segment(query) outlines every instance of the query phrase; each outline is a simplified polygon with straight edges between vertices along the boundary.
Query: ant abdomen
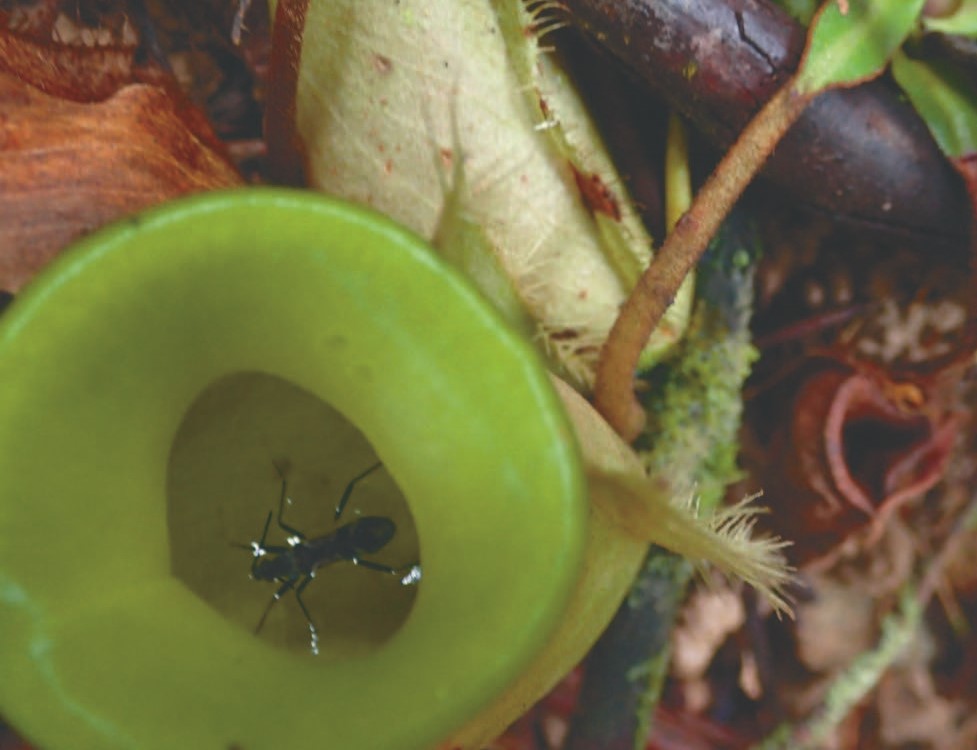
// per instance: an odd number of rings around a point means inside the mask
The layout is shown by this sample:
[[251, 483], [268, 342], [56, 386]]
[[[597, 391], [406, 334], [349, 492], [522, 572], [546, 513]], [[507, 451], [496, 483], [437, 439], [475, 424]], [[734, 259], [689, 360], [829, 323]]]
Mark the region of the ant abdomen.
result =
[[[290, 591], [294, 591], [295, 597], [307, 621], [310, 630], [312, 652], [318, 655], [318, 631], [301, 594], [314, 578], [318, 568], [340, 562], [347, 562], [372, 570], [398, 576], [404, 586], [419, 582], [421, 576], [420, 565], [416, 562], [398, 569], [360, 556], [379, 552], [394, 538], [397, 528], [393, 520], [384, 516], [364, 516], [342, 525], [325, 535], [310, 538], [298, 529], [284, 522], [283, 513], [287, 497], [287, 481], [279, 468], [282, 483], [277, 518], [278, 527], [288, 535], [286, 545], [270, 545], [266, 543], [273, 512], [269, 512], [260, 541], [254, 542], [248, 547], [253, 553], [251, 573], [254, 580], [273, 581], [280, 584], [260, 619], [255, 632], [260, 631], [272, 606]], [[345, 489], [335, 511], [335, 519], [339, 519], [356, 484], [381, 466], [378, 462], [352, 479]]]

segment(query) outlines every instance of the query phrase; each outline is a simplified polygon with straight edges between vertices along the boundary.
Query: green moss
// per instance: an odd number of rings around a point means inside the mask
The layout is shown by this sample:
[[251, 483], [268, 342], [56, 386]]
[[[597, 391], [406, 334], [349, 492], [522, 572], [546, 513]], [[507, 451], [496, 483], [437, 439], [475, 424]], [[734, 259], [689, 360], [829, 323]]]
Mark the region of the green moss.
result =
[[758, 248], [748, 229], [735, 223], [724, 228], [700, 266], [697, 301], [686, 337], [671, 357], [649, 374], [646, 404], [649, 415], [649, 424], [643, 456], [652, 475], [666, 475], [677, 488], [695, 489], [702, 509], [711, 509], [719, 502], [727, 485], [740, 476], [736, 458], [738, 451], [737, 435], [742, 412], [741, 389], [758, 354], [750, 342], [748, 323], [751, 311], [753, 262], [758, 254]]
[[[741, 476], [737, 463], [739, 429], [742, 411], [741, 388], [758, 353], [750, 342], [748, 326], [752, 308], [752, 275], [759, 248], [750, 229], [736, 215], [728, 221], [698, 269], [696, 304], [686, 337], [671, 357], [648, 374], [645, 405], [650, 417], [641, 455], [653, 476], [664, 478], [680, 495], [678, 502], [695, 490], [699, 510], [711, 511], [721, 500], [728, 484]], [[670, 658], [669, 637], [694, 568], [687, 559], [653, 546], [628, 598], [605, 637], [619, 642], [602, 644], [606, 651], [618, 653], [632, 665], [622, 677], [604, 676], [603, 689], [616, 695], [617, 721], [630, 721], [634, 729], [634, 748], [644, 747], [654, 708], [659, 699]], [[640, 646], [633, 644], [635, 630], [642, 632]]]

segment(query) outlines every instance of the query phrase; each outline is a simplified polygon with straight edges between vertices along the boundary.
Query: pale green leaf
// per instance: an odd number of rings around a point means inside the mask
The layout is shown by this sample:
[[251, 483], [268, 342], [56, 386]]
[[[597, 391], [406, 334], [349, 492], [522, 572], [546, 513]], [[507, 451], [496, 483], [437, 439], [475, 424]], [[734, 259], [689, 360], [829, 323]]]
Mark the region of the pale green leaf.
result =
[[741, 579], [756, 588], [779, 613], [791, 615], [791, 606], [784, 592], [792, 573], [782, 553], [790, 543], [778, 538], [759, 536], [754, 533], [757, 519], [765, 510], [753, 503], [757, 496], [748, 496], [735, 505], [723, 508], [700, 520], [695, 515], [695, 495], [672, 499], [668, 485], [654, 479], [634, 474], [603, 472], [586, 467], [592, 499], [604, 514], [637, 538], [657, 544], [685, 557], [700, 567], [705, 562], [714, 564], [724, 573]]
[[818, 4], [817, 0], [776, 0], [777, 4], [784, 8], [794, 19], [807, 26], [810, 22], [818, 8]]
[[[440, 255], [462, 272], [503, 315], [510, 325], [529, 339], [534, 332], [533, 322], [513, 283], [493, 249], [484, 227], [475, 220], [467, 207], [472, 200], [465, 172], [465, 159], [453, 159], [451, 181], [443, 177], [444, 201], [440, 218], [434, 232], [431, 242]], [[458, 136], [455, 132], [453, 149], [461, 154]]]
[[900, 53], [893, 58], [893, 74], [915, 108], [926, 122], [933, 136], [943, 151], [950, 157], [961, 157], [977, 152], [977, 94], [970, 82], [958, 71], [941, 62], [917, 60]]
[[933, 31], [973, 38], [977, 37], [977, 0], [964, 0], [957, 11], [948, 16], [940, 18], [925, 18], [923, 26], [928, 31]]
[[[623, 300], [651, 257], [651, 241], [582, 101], [537, 36], [560, 24], [549, 4], [506, 0], [313, 0], [307, 6], [295, 100], [296, 129], [306, 149], [310, 187], [372, 207], [437, 243], [450, 260], [476, 276], [481, 288], [513, 318], [529, 318], [532, 336], [556, 369], [583, 390], [591, 384], [598, 354]], [[660, 330], [653, 344], [673, 345], [680, 334], [688, 304], [677, 306], [677, 324]], [[592, 187], [609, 219], [588, 203], [580, 185]], [[464, 171], [464, 185], [450, 180], [459, 160]]]
[[925, 0], [848, 0], [844, 2], [828, 0], [816, 17], [809, 32], [808, 45], [796, 83], [797, 90], [808, 95], [827, 88], [852, 86], [879, 75], [914, 27]]

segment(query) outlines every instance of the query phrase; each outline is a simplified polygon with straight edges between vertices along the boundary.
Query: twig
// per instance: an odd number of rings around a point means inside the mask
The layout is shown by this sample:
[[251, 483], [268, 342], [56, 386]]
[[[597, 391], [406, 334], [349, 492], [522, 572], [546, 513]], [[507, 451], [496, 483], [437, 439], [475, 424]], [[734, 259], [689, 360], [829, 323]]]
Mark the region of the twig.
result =
[[653, 547], [629, 597], [587, 658], [578, 709], [574, 715], [562, 750], [630, 750], [643, 746], [654, 706], [657, 702], [667, 670], [670, 656], [669, 639], [692, 568], [685, 559]]
[[686, 276], [699, 260], [723, 220], [782, 136], [801, 113], [814, 95], [798, 94], [790, 82], [781, 88], [747, 127], [699, 192], [692, 206], [668, 236], [623, 306], [604, 346], [598, 363], [594, 394], [595, 407], [623, 438], [631, 442], [639, 435], [645, 425], [645, 414], [633, 393], [633, 378], [640, 353]]
[[[653, 476], [671, 470], [696, 484], [701, 513], [713, 514], [728, 484], [737, 474], [735, 441], [740, 426], [741, 404], [738, 396], [752, 360], [748, 324], [752, 313], [753, 271], [760, 248], [751, 222], [735, 211], [719, 233], [697, 275], [697, 300], [688, 335], [655, 395], [663, 413], [688, 414], [690, 403], [703, 405], [696, 419], [664, 420], [659, 426], [660, 438], [644, 458]], [[692, 569], [687, 561], [653, 547], [628, 599], [587, 659], [578, 711], [574, 716], [563, 750], [627, 750], [644, 747], [669, 660], [668, 639]]]
[[886, 670], [898, 659], [915, 635], [926, 607], [937, 589], [948, 562], [959, 549], [960, 542], [977, 524], [977, 494], [954, 523], [953, 530], [938, 554], [930, 562], [919, 586], [907, 585], [903, 590], [900, 609], [886, 617], [882, 625], [882, 636], [876, 649], [857, 658], [847, 670], [835, 679], [820, 709], [802, 723], [795, 725], [783, 725], [751, 750], [802, 750], [819, 747], [821, 743], [877, 684]]
[[921, 605], [925, 606], [940, 587], [948, 565], [956, 554], [960, 553], [960, 546], [977, 525], [977, 495], [976, 493], [962, 513], [958, 516], [948, 537], [930, 563], [919, 587], [918, 598]]
[[902, 654], [913, 638], [919, 626], [923, 610], [911, 585], [904, 589], [899, 610], [886, 617], [882, 624], [882, 635], [877, 648], [858, 657], [844, 673], [834, 680], [820, 709], [805, 721], [795, 725], [783, 725], [751, 750], [813, 750], [823, 746], [823, 742], [850, 712], [876, 685], [884, 673]]

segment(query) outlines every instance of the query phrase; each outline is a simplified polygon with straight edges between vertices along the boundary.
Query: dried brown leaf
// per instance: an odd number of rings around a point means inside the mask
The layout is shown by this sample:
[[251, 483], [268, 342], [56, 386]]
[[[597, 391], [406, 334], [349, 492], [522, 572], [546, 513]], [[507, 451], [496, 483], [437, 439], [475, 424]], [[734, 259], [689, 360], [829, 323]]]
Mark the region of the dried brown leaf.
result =
[[[0, 32], [0, 289], [16, 291], [43, 265], [73, 239], [119, 217], [184, 194], [235, 185], [242, 181], [199, 111], [168, 86], [122, 81], [136, 77], [126, 60], [106, 50], [94, 50], [95, 62], [109, 54], [113, 62], [101, 70], [109, 77], [98, 77], [96, 64], [90, 72], [84, 63], [72, 69], [63, 55], [47, 54], [44, 47]], [[45, 91], [24, 80], [34, 74]], [[71, 50], [70, 55], [84, 60], [84, 50]]]

